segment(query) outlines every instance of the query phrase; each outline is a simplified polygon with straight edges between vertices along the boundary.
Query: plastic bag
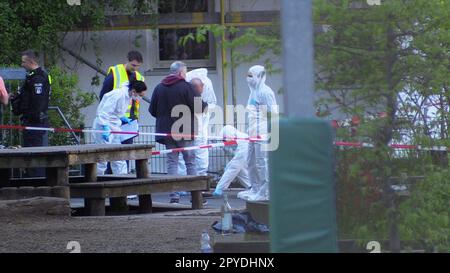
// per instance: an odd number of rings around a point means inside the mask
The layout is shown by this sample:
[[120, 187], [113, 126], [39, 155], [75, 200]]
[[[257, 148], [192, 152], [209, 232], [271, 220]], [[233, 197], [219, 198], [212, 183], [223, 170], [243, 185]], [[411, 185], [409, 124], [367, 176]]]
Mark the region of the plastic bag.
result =
[[[249, 212], [244, 212], [240, 213], [233, 213], [232, 215], [233, 229], [232, 233], [268, 233], [269, 229], [267, 225], [261, 224], [257, 222], [254, 220]], [[212, 224], [212, 228], [217, 231], [220, 232], [222, 231], [221, 227], [221, 223], [220, 221], [216, 221]]]

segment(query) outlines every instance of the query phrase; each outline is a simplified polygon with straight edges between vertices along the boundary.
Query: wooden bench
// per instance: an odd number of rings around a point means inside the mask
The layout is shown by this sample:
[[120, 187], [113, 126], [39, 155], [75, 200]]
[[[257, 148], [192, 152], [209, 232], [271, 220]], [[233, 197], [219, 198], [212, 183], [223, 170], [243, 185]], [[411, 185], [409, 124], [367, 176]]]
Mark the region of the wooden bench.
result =
[[148, 213], [152, 211], [152, 205], [151, 194], [156, 193], [182, 191], [190, 191], [192, 198], [192, 209], [201, 209], [203, 205], [202, 191], [208, 191], [211, 177], [207, 176], [171, 176], [163, 175], [161, 176], [153, 176], [146, 178], [104, 181], [102, 182], [76, 183], [70, 184], [70, 194], [72, 198], [85, 198], [85, 207], [87, 208], [89, 215], [96, 216], [101, 216], [105, 215], [105, 198], [125, 197], [129, 195], [138, 195], [139, 199], [139, 211], [143, 213]]

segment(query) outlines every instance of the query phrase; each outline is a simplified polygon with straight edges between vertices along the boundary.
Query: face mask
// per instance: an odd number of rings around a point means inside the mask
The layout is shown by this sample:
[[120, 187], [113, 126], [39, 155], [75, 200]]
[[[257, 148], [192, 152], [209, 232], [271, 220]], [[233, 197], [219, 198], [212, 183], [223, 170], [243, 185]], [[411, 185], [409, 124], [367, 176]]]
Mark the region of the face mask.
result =
[[247, 81], [248, 85], [252, 88], [256, 88], [257, 83], [254, 77], [247, 77]]

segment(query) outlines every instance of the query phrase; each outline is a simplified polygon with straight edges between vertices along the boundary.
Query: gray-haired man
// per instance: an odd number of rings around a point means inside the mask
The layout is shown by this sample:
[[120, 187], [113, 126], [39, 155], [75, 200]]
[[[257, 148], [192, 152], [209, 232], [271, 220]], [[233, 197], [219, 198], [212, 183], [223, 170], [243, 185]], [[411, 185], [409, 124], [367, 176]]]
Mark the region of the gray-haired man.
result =
[[[149, 110], [150, 114], [156, 118], [156, 133], [172, 134], [168, 137], [159, 136], [155, 137], [157, 142], [165, 145], [167, 149], [188, 147], [194, 145], [193, 136], [198, 133], [195, 116], [195, 113], [202, 113], [208, 104], [202, 102], [201, 96], [196, 93], [191, 84], [185, 81], [187, 69], [186, 65], [182, 62], [176, 61], [170, 67], [170, 74], [165, 78], [155, 88], [151, 100]], [[182, 151], [188, 175], [197, 175], [194, 151]], [[169, 175], [177, 175], [178, 171], [178, 162], [179, 152], [175, 152], [167, 155], [167, 166]], [[178, 203], [180, 198], [178, 193], [171, 193], [171, 203]], [[182, 113], [177, 117], [172, 117], [172, 112], [176, 106], [175, 114], [179, 114], [179, 109]], [[195, 107], [196, 103], [199, 106]]]

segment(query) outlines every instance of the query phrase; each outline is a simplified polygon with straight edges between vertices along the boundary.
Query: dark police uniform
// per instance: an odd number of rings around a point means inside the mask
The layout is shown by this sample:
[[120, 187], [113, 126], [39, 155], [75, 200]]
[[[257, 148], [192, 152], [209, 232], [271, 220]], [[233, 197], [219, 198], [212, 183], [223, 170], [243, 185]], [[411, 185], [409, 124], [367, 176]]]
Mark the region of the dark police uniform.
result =
[[[18, 106], [18, 112], [21, 116], [21, 122], [22, 126], [45, 127], [49, 126], [47, 113], [51, 91], [51, 79], [47, 72], [40, 68], [30, 71], [27, 75], [24, 83], [20, 89], [18, 96], [20, 97], [20, 102]], [[47, 131], [23, 130], [23, 147], [32, 147], [47, 146], [48, 141], [47, 138], [48, 136]], [[29, 169], [28, 174], [30, 176], [44, 176], [45, 174], [43, 169], [34, 169], [36, 170]]]

